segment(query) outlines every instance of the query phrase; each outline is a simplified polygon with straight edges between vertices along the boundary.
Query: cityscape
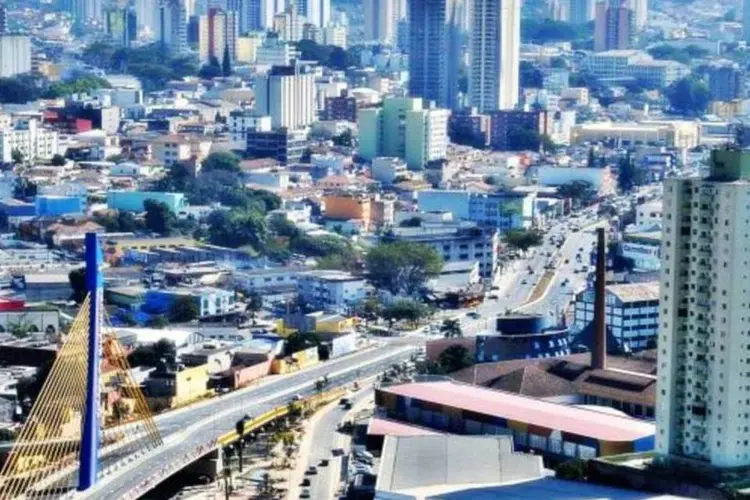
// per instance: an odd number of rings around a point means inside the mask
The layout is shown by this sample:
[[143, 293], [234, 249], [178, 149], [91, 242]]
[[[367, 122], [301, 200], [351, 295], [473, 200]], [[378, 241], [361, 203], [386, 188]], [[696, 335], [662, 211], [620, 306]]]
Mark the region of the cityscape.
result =
[[691, 0], [0, 0], [0, 499], [379, 500], [645, 500], [750, 499], [750, 2]]

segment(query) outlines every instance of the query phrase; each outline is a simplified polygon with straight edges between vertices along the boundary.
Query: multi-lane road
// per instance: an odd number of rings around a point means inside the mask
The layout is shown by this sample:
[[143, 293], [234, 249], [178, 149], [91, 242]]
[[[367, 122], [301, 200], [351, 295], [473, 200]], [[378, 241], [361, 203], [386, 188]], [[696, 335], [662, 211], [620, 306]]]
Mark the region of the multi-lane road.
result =
[[304, 396], [313, 394], [315, 381], [327, 375], [331, 385], [343, 385], [382, 371], [390, 365], [408, 358], [415, 350], [415, 346], [391, 344], [378, 346], [292, 374], [273, 378], [259, 386], [238, 391], [189, 407], [160, 415], [155, 421], [165, 442], [163, 446], [113, 473], [102, 478], [96, 487], [80, 495], [79, 498], [126, 498], [135, 486], [152, 477], [166, 465], [177, 463], [202, 444], [209, 442], [232, 429], [236, 421], [246, 414], [257, 415], [287, 402], [297, 394]]

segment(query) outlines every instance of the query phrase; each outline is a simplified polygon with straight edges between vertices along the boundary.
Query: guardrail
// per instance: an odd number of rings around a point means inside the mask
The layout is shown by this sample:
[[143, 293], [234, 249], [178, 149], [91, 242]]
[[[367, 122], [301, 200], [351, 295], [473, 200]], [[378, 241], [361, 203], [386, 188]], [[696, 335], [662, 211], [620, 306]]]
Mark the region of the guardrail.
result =
[[[127, 494], [121, 497], [125, 500], [134, 500], [140, 497], [169, 477], [191, 463], [217, 448], [224, 447], [239, 439], [236, 430], [232, 430], [187, 452], [179, 459], [173, 460], [167, 465], [151, 474], [150, 476], [134, 486]], [[347, 388], [343, 386], [304, 398], [292, 404], [300, 409], [308, 406], [316, 407], [334, 400], [347, 392]], [[249, 420], [245, 424], [245, 432], [249, 433], [260, 428], [268, 423], [289, 413], [290, 405], [277, 407]]]

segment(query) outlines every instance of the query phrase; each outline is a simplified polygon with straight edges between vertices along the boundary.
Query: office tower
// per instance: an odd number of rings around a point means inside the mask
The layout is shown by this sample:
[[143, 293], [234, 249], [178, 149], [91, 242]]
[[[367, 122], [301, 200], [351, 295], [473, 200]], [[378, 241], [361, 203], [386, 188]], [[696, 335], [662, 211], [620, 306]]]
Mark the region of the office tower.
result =
[[327, 26], [330, 20], [330, 0], [296, 0], [295, 4], [298, 14], [305, 17], [308, 22], [313, 24], [320, 28]]
[[473, 6], [473, 20], [471, 34], [471, 63], [469, 81], [469, 99], [472, 107], [476, 107], [482, 114], [501, 109], [513, 109], [518, 102], [520, 34], [520, 0], [475, 0]]
[[713, 101], [729, 101], [744, 98], [745, 94], [744, 83], [744, 76], [743, 72], [737, 63], [727, 61], [720, 63], [711, 65], [707, 70], [709, 87]]
[[160, 0], [158, 12], [158, 38], [160, 42], [165, 48], [173, 53], [178, 54], [185, 52], [187, 49], [187, 21], [185, 4], [184, 0]]
[[594, 0], [569, 0], [569, 10], [568, 14], [570, 22], [574, 24], [584, 24], [594, 19], [595, 15], [595, 5]]
[[302, 27], [302, 40], [310, 40], [320, 44], [325, 43], [323, 42], [324, 36], [322, 30], [315, 24], [305, 22]]
[[748, 2], [743, 2], [742, 18], [743, 26], [743, 37], [746, 42], [750, 42], [750, 1]]
[[459, 65], [461, 60], [461, 35], [459, 13], [461, 0], [410, 0], [409, 9], [409, 27], [410, 31], [409, 44], [409, 95], [415, 97], [420, 97], [426, 100], [433, 101], [440, 107], [453, 109], [457, 107]]
[[263, 31], [272, 29], [274, 24], [274, 15], [284, 12], [286, 5], [285, 0], [243, 0], [247, 3], [248, 15], [248, 31]]
[[409, 26], [408, 19], [403, 19], [398, 22], [397, 26], [396, 43], [397, 48], [402, 52], [406, 54], [409, 52]]
[[633, 10], [627, 6], [625, 0], [607, 0], [599, 1], [596, 5], [594, 48], [596, 52], [612, 50], [618, 50], [631, 48], [634, 42], [635, 28]]
[[31, 61], [31, 42], [29, 36], [23, 35], [4, 34], [0, 36], [0, 77], [11, 77], [20, 74], [30, 72], [32, 68]]
[[4, 3], [0, 3], [0, 34], [3, 34], [7, 32], [7, 8], [5, 4]]
[[567, 22], [569, 14], [569, 2], [566, 0], [547, 0], [547, 14], [549, 18], [555, 21], [560, 21]]
[[136, 39], [137, 35], [137, 22], [135, 10], [127, 6], [115, 6], [113, 5], [105, 9], [105, 26], [106, 32], [115, 46], [124, 47], [129, 47], [132, 41]]
[[717, 467], [750, 466], [750, 332], [747, 327], [750, 316], [750, 201], [750, 151], [737, 149], [712, 150], [709, 178], [669, 178], [664, 181], [660, 305], [661, 311], [658, 344], [657, 416], [656, 449], [660, 454], [687, 457], [708, 462]]
[[238, 33], [237, 18], [237, 11], [226, 11], [219, 8], [210, 8], [206, 15], [200, 17], [199, 24], [199, 56], [202, 63], [209, 63], [213, 57], [222, 64], [225, 48], [229, 48], [229, 56], [232, 62], [236, 60], [236, 42]]
[[271, 123], [274, 128], [284, 127], [292, 129], [308, 126], [316, 120], [316, 100], [315, 77], [305, 66], [276, 66], [271, 69], [268, 74], [258, 76], [255, 81], [255, 109], [257, 114], [271, 116]]
[[405, 130], [406, 140], [405, 159], [408, 167], [413, 170], [421, 170], [437, 162], [445, 160], [447, 155], [448, 135], [448, 123], [451, 112], [446, 109], [423, 109], [409, 111], [406, 115], [406, 125]]
[[394, 22], [396, 14], [396, 0], [364, 0], [365, 40], [389, 43], [393, 40], [396, 34], [396, 28]]

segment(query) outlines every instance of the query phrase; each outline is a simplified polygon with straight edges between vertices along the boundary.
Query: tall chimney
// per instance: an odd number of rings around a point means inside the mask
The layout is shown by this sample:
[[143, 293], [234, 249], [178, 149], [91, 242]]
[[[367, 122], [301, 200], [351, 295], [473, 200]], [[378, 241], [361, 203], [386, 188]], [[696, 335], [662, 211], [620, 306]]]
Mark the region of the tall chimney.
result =
[[594, 319], [594, 336], [593, 347], [591, 355], [591, 365], [593, 369], [606, 369], [607, 344], [606, 327], [605, 292], [606, 255], [605, 234], [605, 228], [597, 228], [597, 242], [596, 263], [595, 286]]

